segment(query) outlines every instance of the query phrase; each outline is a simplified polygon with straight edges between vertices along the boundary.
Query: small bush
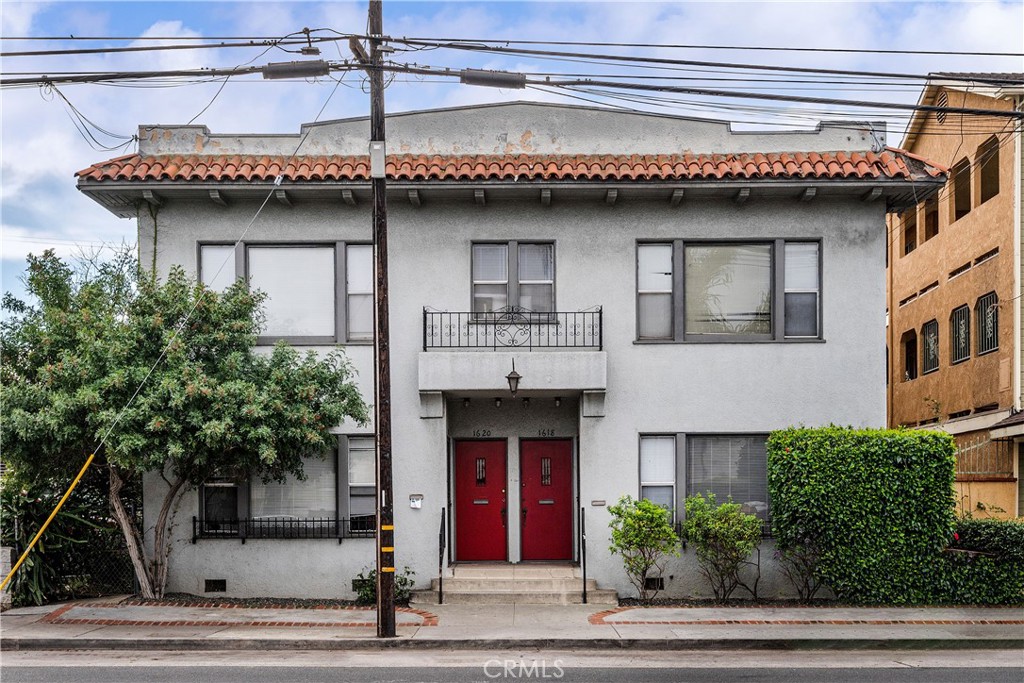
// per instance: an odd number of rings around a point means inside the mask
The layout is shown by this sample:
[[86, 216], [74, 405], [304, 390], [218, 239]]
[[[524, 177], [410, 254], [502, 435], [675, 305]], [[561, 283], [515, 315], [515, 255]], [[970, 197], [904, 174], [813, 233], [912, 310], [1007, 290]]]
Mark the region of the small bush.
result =
[[[941, 603], [970, 604], [1024, 604], [1024, 519], [1001, 520], [964, 518], [957, 520], [951, 551], [944, 552], [933, 564], [932, 600]], [[975, 555], [971, 553], [985, 553], [985, 555]], [[972, 552], [955, 552], [959, 550]]]
[[[363, 605], [377, 605], [377, 572], [375, 568], [364, 568], [356, 577], [353, 584], [357, 594], [357, 603]], [[414, 586], [414, 579], [415, 573], [406, 565], [401, 573], [396, 572], [394, 577], [395, 595], [395, 603], [407, 605], [411, 597], [411, 592]]]
[[721, 601], [728, 599], [738, 586], [743, 586], [756, 598], [756, 583], [750, 587], [741, 580], [740, 571], [746, 564], [753, 564], [748, 559], [758, 546], [762, 537], [762, 521], [754, 515], [743, 513], [740, 504], [730, 501], [716, 505], [715, 495], [709, 492], [706, 498], [699, 494], [685, 499], [686, 518], [684, 524], [684, 537], [695, 546], [697, 558], [703, 574], [709, 581], [716, 600]]
[[659, 591], [648, 588], [647, 578], [661, 575], [667, 556], [679, 556], [679, 541], [671, 522], [670, 511], [663, 507], [646, 499], [638, 501], [624, 495], [615, 505], [608, 507], [612, 518], [609, 524], [612, 531], [612, 543], [609, 549], [612, 553], [621, 555], [630, 581], [636, 588], [641, 602], [650, 602]]

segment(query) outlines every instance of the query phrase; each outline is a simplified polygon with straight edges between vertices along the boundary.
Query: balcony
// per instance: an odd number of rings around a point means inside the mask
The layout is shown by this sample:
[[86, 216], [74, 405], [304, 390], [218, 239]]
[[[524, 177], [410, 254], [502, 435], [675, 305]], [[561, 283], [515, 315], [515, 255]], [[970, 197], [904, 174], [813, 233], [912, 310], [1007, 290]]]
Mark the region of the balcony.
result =
[[487, 312], [459, 312], [437, 311], [423, 308], [423, 350], [453, 349], [460, 350], [476, 349], [509, 351], [542, 349], [546, 350], [563, 349], [576, 351], [585, 350], [601, 351], [603, 346], [602, 310], [599, 306], [591, 310], [571, 312], [536, 312], [518, 307], [511, 307]]
[[192, 517], [192, 537], [191, 541], [194, 545], [199, 539], [229, 539], [240, 540], [243, 545], [247, 539], [337, 539], [339, 543], [348, 538], [373, 538], [376, 534], [376, 523], [373, 514], [349, 518], [298, 518], [283, 516], [225, 520]]

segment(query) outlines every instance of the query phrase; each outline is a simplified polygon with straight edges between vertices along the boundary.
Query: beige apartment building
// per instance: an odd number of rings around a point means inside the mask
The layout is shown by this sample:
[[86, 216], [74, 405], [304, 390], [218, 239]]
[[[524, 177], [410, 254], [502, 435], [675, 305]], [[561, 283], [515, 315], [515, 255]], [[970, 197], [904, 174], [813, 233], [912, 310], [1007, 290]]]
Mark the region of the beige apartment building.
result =
[[[889, 426], [940, 428], [954, 435], [957, 441], [957, 491], [961, 513], [1005, 517], [1024, 514], [1024, 488], [1020, 485], [1024, 452], [1024, 418], [1021, 395], [1024, 345], [1021, 335], [1021, 183], [1022, 167], [1020, 120], [997, 116], [940, 112], [918, 113], [912, 120], [902, 146], [908, 152], [949, 168], [949, 179], [942, 191], [903, 213], [889, 216], [888, 264], [887, 394]], [[987, 110], [1020, 110], [1024, 93], [1024, 74], [977, 74], [934, 74], [921, 96], [921, 104]]]

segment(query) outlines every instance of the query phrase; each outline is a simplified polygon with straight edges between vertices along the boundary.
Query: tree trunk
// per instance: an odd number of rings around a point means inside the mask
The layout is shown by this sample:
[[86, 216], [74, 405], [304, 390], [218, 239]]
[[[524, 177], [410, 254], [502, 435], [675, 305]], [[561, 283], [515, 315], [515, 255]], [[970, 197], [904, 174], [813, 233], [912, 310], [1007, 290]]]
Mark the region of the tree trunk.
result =
[[124, 481], [112, 463], [109, 467], [109, 480], [110, 484], [109, 495], [110, 508], [125, 539], [128, 551], [140, 588], [140, 592], [144, 598], [156, 598], [150, 576], [146, 566], [144, 548], [140, 533], [134, 521], [127, 513], [120, 495]]
[[151, 566], [153, 588], [158, 597], [163, 597], [166, 585], [168, 569], [168, 558], [171, 550], [168, 540], [169, 527], [173, 519], [173, 512], [176, 508], [176, 503], [185, 483], [184, 478], [178, 477], [171, 484], [164, 497], [161, 508], [156, 520], [154, 532], [154, 541], [153, 562]]

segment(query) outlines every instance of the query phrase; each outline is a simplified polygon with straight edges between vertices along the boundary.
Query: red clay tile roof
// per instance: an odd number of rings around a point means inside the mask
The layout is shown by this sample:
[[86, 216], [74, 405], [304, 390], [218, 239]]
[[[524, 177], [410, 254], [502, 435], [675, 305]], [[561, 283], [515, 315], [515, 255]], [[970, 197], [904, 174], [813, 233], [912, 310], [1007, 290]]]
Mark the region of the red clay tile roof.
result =
[[[640, 155], [396, 155], [387, 157], [387, 178], [400, 181], [435, 180], [470, 181], [505, 180], [654, 180], [658, 181], [736, 179], [916, 180], [941, 177], [945, 169], [893, 148], [880, 152], [816, 152], [717, 154]], [[136, 154], [116, 158], [81, 170], [75, 175], [86, 181], [271, 181], [281, 174], [287, 181], [369, 181], [369, 160], [367, 156], [324, 156], [182, 155], [141, 156]]]

